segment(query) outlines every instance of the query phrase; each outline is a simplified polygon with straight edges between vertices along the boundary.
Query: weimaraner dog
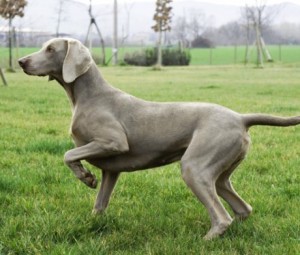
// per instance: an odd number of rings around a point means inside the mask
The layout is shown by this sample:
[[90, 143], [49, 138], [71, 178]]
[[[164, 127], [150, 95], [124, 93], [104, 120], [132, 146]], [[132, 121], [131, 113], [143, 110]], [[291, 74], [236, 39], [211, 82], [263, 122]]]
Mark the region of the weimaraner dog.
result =
[[66, 152], [63, 160], [79, 179], [91, 188], [96, 188], [97, 180], [93, 174], [83, 167], [80, 161], [85, 160], [102, 170], [101, 187], [94, 206], [94, 213], [102, 213], [108, 205], [111, 194], [121, 172], [128, 172], [158, 167], [180, 160], [183, 180], [207, 209], [211, 219], [211, 227], [204, 239], [212, 239], [224, 233], [233, 220], [220, 201], [218, 195], [230, 205], [237, 219], [246, 219], [253, 209], [234, 190], [230, 181], [230, 175], [245, 157], [250, 141], [248, 130], [253, 125], [288, 126], [300, 124], [300, 117], [285, 118], [259, 114], [240, 114], [221, 106], [208, 103], [160, 103], [144, 101], [121, 91], [108, 84], [101, 75], [88, 50], [78, 40], [63, 38], [47, 41], [40, 51], [19, 59], [19, 64], [27, 75], [47, 76], [51, 79], [55, 79], [65, 90], [71, 102], [73, 115], [71, 127], [71, 131], [76, 147]]

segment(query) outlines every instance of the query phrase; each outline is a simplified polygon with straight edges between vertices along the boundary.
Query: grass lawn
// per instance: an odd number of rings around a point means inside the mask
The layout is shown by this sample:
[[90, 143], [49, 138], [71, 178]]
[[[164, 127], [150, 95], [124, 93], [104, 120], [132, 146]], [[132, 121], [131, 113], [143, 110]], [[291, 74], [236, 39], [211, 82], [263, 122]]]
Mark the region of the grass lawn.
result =
[[[300, 248], [300, 175], [299, 171], [300, 159], [300, 127], [279, 128], [271, 127], [253, 127], [250, 131], [253, 143], [247, 158], [232, 177], [233, 184], [242, 197], [253, 206], [254, 211], [248, 220], [241, 223], [235, 222], [222, 238], [208, 242], [201, 240], [210, 226], [208, 215], [203, 205], [199, 203], [181, 179], [179, 164], [174, 164], [153, 170], [143, 171], [122, 175], [117, 185], [107, 212], [102, 216], [93, 216], [91, 212], [97, 191], [88, 188], [74, 177], [70, 170], [63, 163], [64, 152], [73, 147], [68, 131], [71, 115], [69, 103], [64, 91], [56, 82], [48, 83], [46, 78], [27, 76], [19, 71], [15, 73], [5, 73], [9, 84], [8, 88], [0, 85], [0, 154], [0, 166], [1, 170], [0, 185], [0, 254], [71, 254], [121, 254], [173, 254], [211, 254], [216, 255], [299, 254]], [[113, 85], [134, 95], [148, 100], [163, 101], [205, 101], [221, 104], [239, 112], [261, 112], [285, 116], [300, 115], [300, 72], [297, 66], [281, 66], [273, 65], [263, 69], [238, 66], [207, 66], [174, 67], [166, 68], [162, 71], [153, 71], [149, 68], [125, 67], [107, 67], [101, 68], [104, 77]], [[101, 173], [96, 169], [87, 165], [99, 178]]]
[[[210, 49], [196, 48], [190, 50], [191, 58], [191, 65], [225, 65], [240, 64], [244, 63], [245, 57], [245, 46], [232, 47], [228, 46], [229, 47], [218, 47]], [[300, 46], [292, 45], [286, 45], [280, 46], [269, 45], [268, 49], [275, 62], [278, 63], [291, 64], [300, 63]], [[34, 52], [40, 48], [19, 48], [18, 50], [14, 50], [13, 53], [14, 58], [17, 59], [30, 53]], [[125, 54], [145, 49], [146, 48], [140, 47], [123, 47], [119, 49], [119, 55], [120, 62], [124, 58]], [[8, 48], [0, 48], [0, 67], [6, 67], [8, 64]], [[250, 51], [249, 59], [250, 65], [256, 63], [256, 49], [251, 46]], [[92, 52], [94, 57], [99, 61], [103, 51], [99, 48], [93, 48]], [[111, 48], [106, 48], [106, 60], [111, 66], [111, 62], [112, 52]]]
[[[191, 49], [191, 57], [192, 55], [191, 64], [194, 65], [218, 65], [239, 64], [244, 63], [245, 59], [246, 47], [244, 46], [240, 46], [236, 47], [218, 47], [211, 49]], [[294, 63], [300, 63], [300, 46], [285, 46], [287, 45], [280, 46], [270, 45], [267, 47], [274, 61], [276, 62], [289, 64]], [[249, 63], [256, 63], [257, 59], [256, 50], [254, 47], [250, 47], [249, 52]]]

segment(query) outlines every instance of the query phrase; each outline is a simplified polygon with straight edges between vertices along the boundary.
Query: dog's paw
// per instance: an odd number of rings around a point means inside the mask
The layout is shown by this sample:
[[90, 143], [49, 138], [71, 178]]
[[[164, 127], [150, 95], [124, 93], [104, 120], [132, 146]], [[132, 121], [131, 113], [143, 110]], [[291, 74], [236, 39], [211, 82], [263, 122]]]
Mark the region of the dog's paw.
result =
[[105, 209], [100, 209], [94, 208], [92, 211], [92, 215], [97, 216], [106, 214], [105, 213]]
[[251, 206], [247, 204], [244, 210], [240, 212], [235, 212], [235, 219], [238, 221], [243, 221], [247, 219], [250, 215], [252, 211], [252, 207]]
[[89, 172], [87, 172], [79, 179], [89, 187], [95, 189], [97, 186], [98, 181], [97, 180], [95, 175]]
[[223, 235], [226, 230], [230, 225], [232, 223], [232, 219], [227, 221], [226, 221], [215, 226], [211, 228], [207, 234], [205, 235], [203, 239], [207, 241], [212, 240], [218, 237]]

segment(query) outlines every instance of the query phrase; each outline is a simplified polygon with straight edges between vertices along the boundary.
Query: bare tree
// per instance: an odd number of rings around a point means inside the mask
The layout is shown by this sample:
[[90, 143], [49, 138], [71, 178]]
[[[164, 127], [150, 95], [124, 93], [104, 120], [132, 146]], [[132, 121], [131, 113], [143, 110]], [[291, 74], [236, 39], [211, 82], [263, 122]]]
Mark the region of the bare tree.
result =
[[191, 33], [193, 40], [200, 36], [202, 34], [206, 27], [206, 17], [204, 13], [200, 10], [191, 10], [189, 17], [190, 17], [188, 24], [188, 27]]
[[217, 29], [214, 34], [211, 38], [220, 45], [236, 45], [243, 44], [245, 39], [244, 34], [244, 27], [237, 21], [233, 21], [228, 23], [227, 23], [218, 28]]
[[174, 38], [179, 41], [180, 44], [185, 46], [190, 45], [192, 41], [195, 41], [199, 39], [207, 27], [207, 20], [206, 16], [201, 10], [197, 9], [192, 9], [194, 10], [189, 10], [189, 15], [180, 16], [175, 20], [174, 25], [172, 29]]
[[267, 0], [256, 0], [255, 5], [251, 6], [246, 5], [243, 10], [242, 14], [245, 20], [246, 31], [247, 41], [246, 56], [245, 63], [247, 63], [249, 58], [249, 43], [251, 28], [255, 34], [255, 42], [257, 54], [257, 67], [263, 67], [264, 61], [264, 57], [269, 62], [273, 61], [271, 56], [265, 44], [263, 37], [263, 30], [270, 25], [272, 21], [279, 11], [278, 9], [271, 8], [267, 6]]
[[130, 34], [130, 25], [131, 11], [135, 3], [133, 2], [126, 2], [124, 3], [124, 7], [126, 14], [126, 21], [124, 23], [122, 27], [122, 36], [121, 45], [123, 45], [129, 36]]
[[12, 23], [13, 19], [17, 16], [22, 17], [24, 16], [24, 11], [26, 4], [27, 6], [27, 1], [25, 0], [0, 0], [0, 14], [4, 19], [8, 19], [9, 23], [9, 31], [8, 35], [9, 47], [9, 66], [12, 71], [13, 69], [12, 53], [13, 41], [13, 34]]
[[256, 6], [251, 7], [247, 6], [245, 8], [246, 16], [249, 22], [253, 28], [255, 32], [256, 38], [257, 58], [257, 66], [259, 67], [263, 67], [263, 55], [261, 39], [262, 39], [261, 33], [262, 29], [262, 23], [264, 11], [266, 7], [265, 2], [265, 1], [260, 2], [256, 1]]
[[182, 45], [186, 45], [190, 39], [189, 36], [188, 22], [186, 17], [184, 16], [180, 16], [182, 17], [177, 17], [177, 18], [174, 23], [173, 29], [172, 29], [175, 39]]
[[91, 31], [93, 24], [96, 28], [97, 32], [100, 39], [101, 46], [102, 50], [102, 65], [106, 65], [106, 60], [105, 47], [105, 43], [102, 34], [98, 25], [94, 17], [92, 10], [92, 0], [90, 0], [89, 8], [88, 10], [90, 18], [90, 23], [88, 29], [87, 36], [86, 34], [85, 44], [87, 44], [89, 39], [90, 39], [90, 44], [89, 47], [91, 52], [91, 39], [90, 37], [91, 35]]

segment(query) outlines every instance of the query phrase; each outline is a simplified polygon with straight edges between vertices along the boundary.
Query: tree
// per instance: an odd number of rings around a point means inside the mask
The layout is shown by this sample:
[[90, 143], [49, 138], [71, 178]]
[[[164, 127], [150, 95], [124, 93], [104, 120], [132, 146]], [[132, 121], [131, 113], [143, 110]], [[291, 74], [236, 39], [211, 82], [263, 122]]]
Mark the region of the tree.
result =
[[102, 65], [106, 65], [106, 61], [105, 46], [104, 40], [102, 34], [94, 16], [92, 12], [92, 1], [90, 0], [89, 8], [88, 12], [89, 12], [90, 19], [90, 23], [88, 29], [87, 35], [85, 41], [85, 43], [86, 45], [89, 39], [90, 43], [89, 47], [91, 51], [91, 38], [90, 38], [92, 26], [93, 25], [95, 26], [100, 39], [101, 46], [102, 50]]
[[256, 6], [251, 7], [247, 6], [245, 8], [246, 18], [248, 21], [248, 25], [247, 30], [248, 28], [247, 35], [249, 32], [250, 26], [252, 26], [255, 32], [256, 38], [257, 58], [257, 66], [259, 67], [263, 67], [263, 56], [262, 45], [261, 41], [262, 37], [261, 30], [262, 32], [262, 25], [264, 11], [266, 7], [265, 3], [263, 2], [256, 2]]
[[197, 9], [192, 9], [194, 10], [190, 10], [189, 20], [188, 27], [191, 33], [192, 39], [194, 40], [200, 37], [207, 25], [206, 24], [208, 23], [205, 15], [202, 11]]
[[247, 39], [246, 57], [245, 61], [247, 64], [249, 56], [248, 55], [249, 49], [248, 45], [249, 45], [250, 32], [253, 28], [255, 36], [255, 43], [257, 51], [257, 67], [263, 67], [263, 59], [264, 55], [268, 62], [272, 62], [272, 58], [270, 54], [265, 45], [263, 37], [263, 30], [270, 25], [273, 18], [278, 14], [278, 10], [267, 7], [267, 0], [256, 0], [255, 5], [251, 6], [246, 5], [244, 9], [242, 14], [246, 21]]
[[24, 11], [26, 4], [27, 6], [27, 1], [25, 0], [0, 0], [0, 14], [4, 19], [8, 19], [9, 23], [9, 31], [8, 35], [9, 47], [9, 66], [11, 70], [13, 70], [12, 55], [12, 44], [13, 38], [12, 27], [12, 23], [13, 19], [17, 16], [22, 17], [24, 16]]
[[213, 47], [213, 43], [208, 39], [201, 36], [199, 36], [194, 39], [193, 40], [191, 43], [192, 48], [211, 48]]
[[185, 16], [180, 16], [176, 18], [175, 23], [173, 27], [172, 32], [176, 40], [183, 46], [187, 46], [189, 43], [189, 27], [188, 22]]
[[172, 25], [172, 30], [173, 36], [175, 40], [179, 41], [180, 45], [185, 46], [191, 46], [195, 41], [196, 45], [199, 38], [204, 37], [203, 34], [204, 32], [207, 28], [207, 24], [209, 23], [204, 13], [199, 9], [192, 9], [190, 10], [189, 11], [189, 15], [180, 16], [176, 18], [173, 27]]
[[128, 38], [130, 34], [130, 26], [131, 12], [133, 7], [135, 3], [133, 2], [126, 2], [124, 3], [124, 7], [126, 14], [126, 20], [127, 21], [123, 22], [122, 30], [122, 34], [121, 45], [123, 45]]
[[161, 51], [162, 43], [162, 32], [169, 31], [171, 30], [170, 24], [171, 22], [171, 12], [172, 8], [168, 5], [173, 1], [171, 0], [157, 0], [156, 3], [156, 13], [155, 13], [153, 18], [156, 23], [152, 28], [154, 31], [158, 33], [158, 38], [157, 49], [158, 47], [157, 54], [157, 67], [160, 68], [162, 64], [162, 49]]

